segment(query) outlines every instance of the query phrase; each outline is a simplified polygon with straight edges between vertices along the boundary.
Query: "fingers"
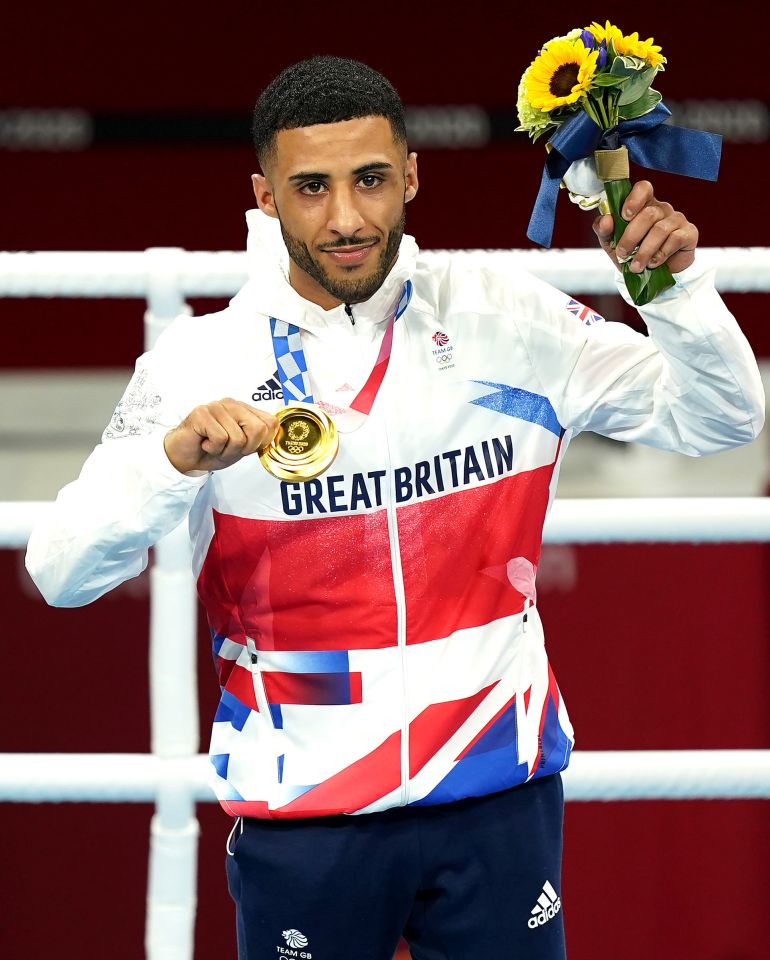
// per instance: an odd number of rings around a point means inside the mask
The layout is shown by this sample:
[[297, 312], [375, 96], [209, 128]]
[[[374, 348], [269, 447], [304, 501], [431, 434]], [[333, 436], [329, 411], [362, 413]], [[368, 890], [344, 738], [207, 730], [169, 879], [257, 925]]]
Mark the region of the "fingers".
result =
[[635, 183], [628, 195], [622, 209], [621, 213], [624, 219], [629, 221], [648, 205], [655, 202], [653, 187], [651, 183], [646, 180], [642, 180]]
[[[670, 204], [651, 203], [640, 210], [629, 223], [618, 242], [616, 249], [618, 260], [622, 262], [633, 256], [636, 261], [645, 261], [645, 266], [648, 259], [658, 251], [671, 231], [674, 212]], [[675, 216], [685, 220], [681, 214]]]
[[268, 445], [273, 438], [277, 430], [277, 421], [274, 416], [264, 411], [259, 410], [243, 402], [227, 399], [220, 401], [226, 412], [242, 435], [243, 441], [234, 429], [230, 432], [231, 443], [242, 444], [239, 448], [242, 456], [246, 456], [259, 450]]
[[201, 446], [206, 453], [222, 461], [227, 465], [255, 452], [271, 440], [276, 428], [276, 422], [274, 417], [247, 404], [230, 398], [226, 398], [196, 409], [197, 416], [195, 424], [196, 433], [204, 437]]
[[201, 449], [211, 456], [224, 460], [228, 453], [232, 456], [240, 453], [247, 441], [246, 434], [228, 410], [225, 401], [218, 401], [195, 409], [189, 416], [190, 426], [201, 438]]
[[164, 443], [166, 452], [173, 465], [182, 472], [222, 469], [257, 451], [268, 444], [277, 430], [277, 421], [272, 415], [230, 398], [225, 398], [195, 408], [179, 426], [167, 434]]
[[[621, 214], [625, 220], [629, 221], [640, 211], [654, 200], [652, 184], [648, 181], [638, 181], [633, 186], [624, 204]], [[611, 241], [614, 233], [614, 223], [612, 215], [608, 214], [595, 218], [593, 228], [602, 246], [617, 264], [617, 259], [614, 253]]]
[[631, 259], [630, 269], [634, 272], [640, 272], [647, 267], [655, 267], [676, 257], [676, 262], [670, 266], [674, 271], [682, 269], [692, 261], [698, 238], [697, 228], [688, 222], [684, 215], [674, 210], [670, 204], [653, 202], [636, 214], [626, 228], [619, 241], [615, 252], [619, 261]]
[[693, 252], [697, 242], [697, 229], [687, 222], [683, 214], [675, 213], [657, 222], [645, 237], [631, 263], [630, 269], [635, 272], [639, 272], [648, 266], [653, 268], [669, 260], [680, 252]]
[[677, 211], [670, 204], [656, 200], [650, 181], [639, 181], [632, 188], [623, 206], [622, 217], [629, 221], [614, 250], [611, 249], [612, 218], [608, 216], [596, 218], [593, 227], [602, 246], [616, 263], [622, 263], [630, 260], [630, 269], [635, 273], [667, 263], [673, 272], [680, 272], [692, 263], [698, 240], [698, 230], [683, 214]]

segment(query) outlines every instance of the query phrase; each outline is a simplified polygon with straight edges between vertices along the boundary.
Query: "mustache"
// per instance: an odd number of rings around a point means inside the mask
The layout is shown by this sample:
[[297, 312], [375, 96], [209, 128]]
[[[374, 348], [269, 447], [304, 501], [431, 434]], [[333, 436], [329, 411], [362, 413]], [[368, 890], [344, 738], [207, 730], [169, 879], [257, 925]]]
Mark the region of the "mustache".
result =
[[316, 247], [319, 251], [324, 252], [336, 249], [341, 247], [360, 246], [370, 245], [379, 242], [379, 237], [375, 236], [371, 237], [343, 237], [331, 243]]

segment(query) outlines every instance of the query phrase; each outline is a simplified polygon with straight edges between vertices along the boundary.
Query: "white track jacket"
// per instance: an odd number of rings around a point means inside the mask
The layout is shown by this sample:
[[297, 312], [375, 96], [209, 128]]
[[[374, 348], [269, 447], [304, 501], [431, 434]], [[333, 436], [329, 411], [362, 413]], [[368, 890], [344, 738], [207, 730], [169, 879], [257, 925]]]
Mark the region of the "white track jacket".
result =
[[[352, 308], [354, 325], [342, 306], [326, 312], [301, 298], [287, 282], [287, 255], [276, 222], [255, 211], [249, 214], [251, 278], [225, 310], [208, 316], [179, 318], [142, 358], [104, 436], [76, 480], [60, 492], [53, 515], [32, 533], [27, 568], [50, 604], [85, 605], [146, 567], [148, 547], [188, 518], [198, 590], [210, 623], [221, 694], [210, 743], [215, 787], [223, 806], [234, 815], [281, 818], [376, 811], [404, 804], [436, 804], [504, 789], [566, 768], [573, 741], [571, 726], [545, 652], [534, 587], [543, 527], [570, 437], [583, 430], [699, 456], [753, 440], [763, 423], [764, 397], [755, 359], [737, 325], [697, 263], [678, 277], [676, 287], [642, 310], [649, 338], [602, 317], [542, 281], [512, 270], [504, 255], [453, 253], [419, 254], [412, 238], [404, 237], [397, 263], [376, 295]], [[200, 478], [179, 474], [164, 455], [163, 436], [198, 405], [229, 396], [272, 412], [283, 405], [269, 322], [271, 317], [298, 325], [315, 397], [338, 420], [341, 450], [326, 474], [305, 483], [282, 482], [266, 472], [256, 455]], [[350, 426], [347, 405], [371, 372], [387, 323], [408, 282], [412, 283], [410, 304], [394, 326], [391, 362], [369, 417]]]

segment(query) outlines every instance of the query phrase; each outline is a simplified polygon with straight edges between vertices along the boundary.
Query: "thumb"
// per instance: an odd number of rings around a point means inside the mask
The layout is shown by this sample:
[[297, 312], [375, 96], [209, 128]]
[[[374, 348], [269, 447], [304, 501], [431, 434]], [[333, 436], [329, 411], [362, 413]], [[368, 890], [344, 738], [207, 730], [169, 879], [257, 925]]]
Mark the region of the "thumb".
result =
[[614, 221], [612, 215], [608, 214], [606, 215], [600, 215], [595, 218], [592, 225], [601, 247], [616, 267], [621, 270], [621, 268], [615, 252], [613, 240], [614, 232]]
[[600, 215], [595, 218], [592, 225], [595, 233], [603, 247], [608, 247], [613, 237], [614, 229], [614, 223], [612, 215], [608, 214], [606, 215]]

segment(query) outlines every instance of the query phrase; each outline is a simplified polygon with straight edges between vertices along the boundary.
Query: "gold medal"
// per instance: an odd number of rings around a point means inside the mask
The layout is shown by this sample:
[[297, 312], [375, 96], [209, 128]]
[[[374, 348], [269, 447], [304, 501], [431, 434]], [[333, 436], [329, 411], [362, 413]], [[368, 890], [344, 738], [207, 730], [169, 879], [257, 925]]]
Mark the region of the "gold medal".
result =
[[260, 460], [266, 469], [279, 479], [291, 481], [304, 481], [315, 478], [326, 470], [336, 457], [339, 447], [339, 441], [336, 427], [328, 415], [315, 405], [297, 403], [285, 407], [275, 414], [279, 424], [275, 437], [260, 455]]

